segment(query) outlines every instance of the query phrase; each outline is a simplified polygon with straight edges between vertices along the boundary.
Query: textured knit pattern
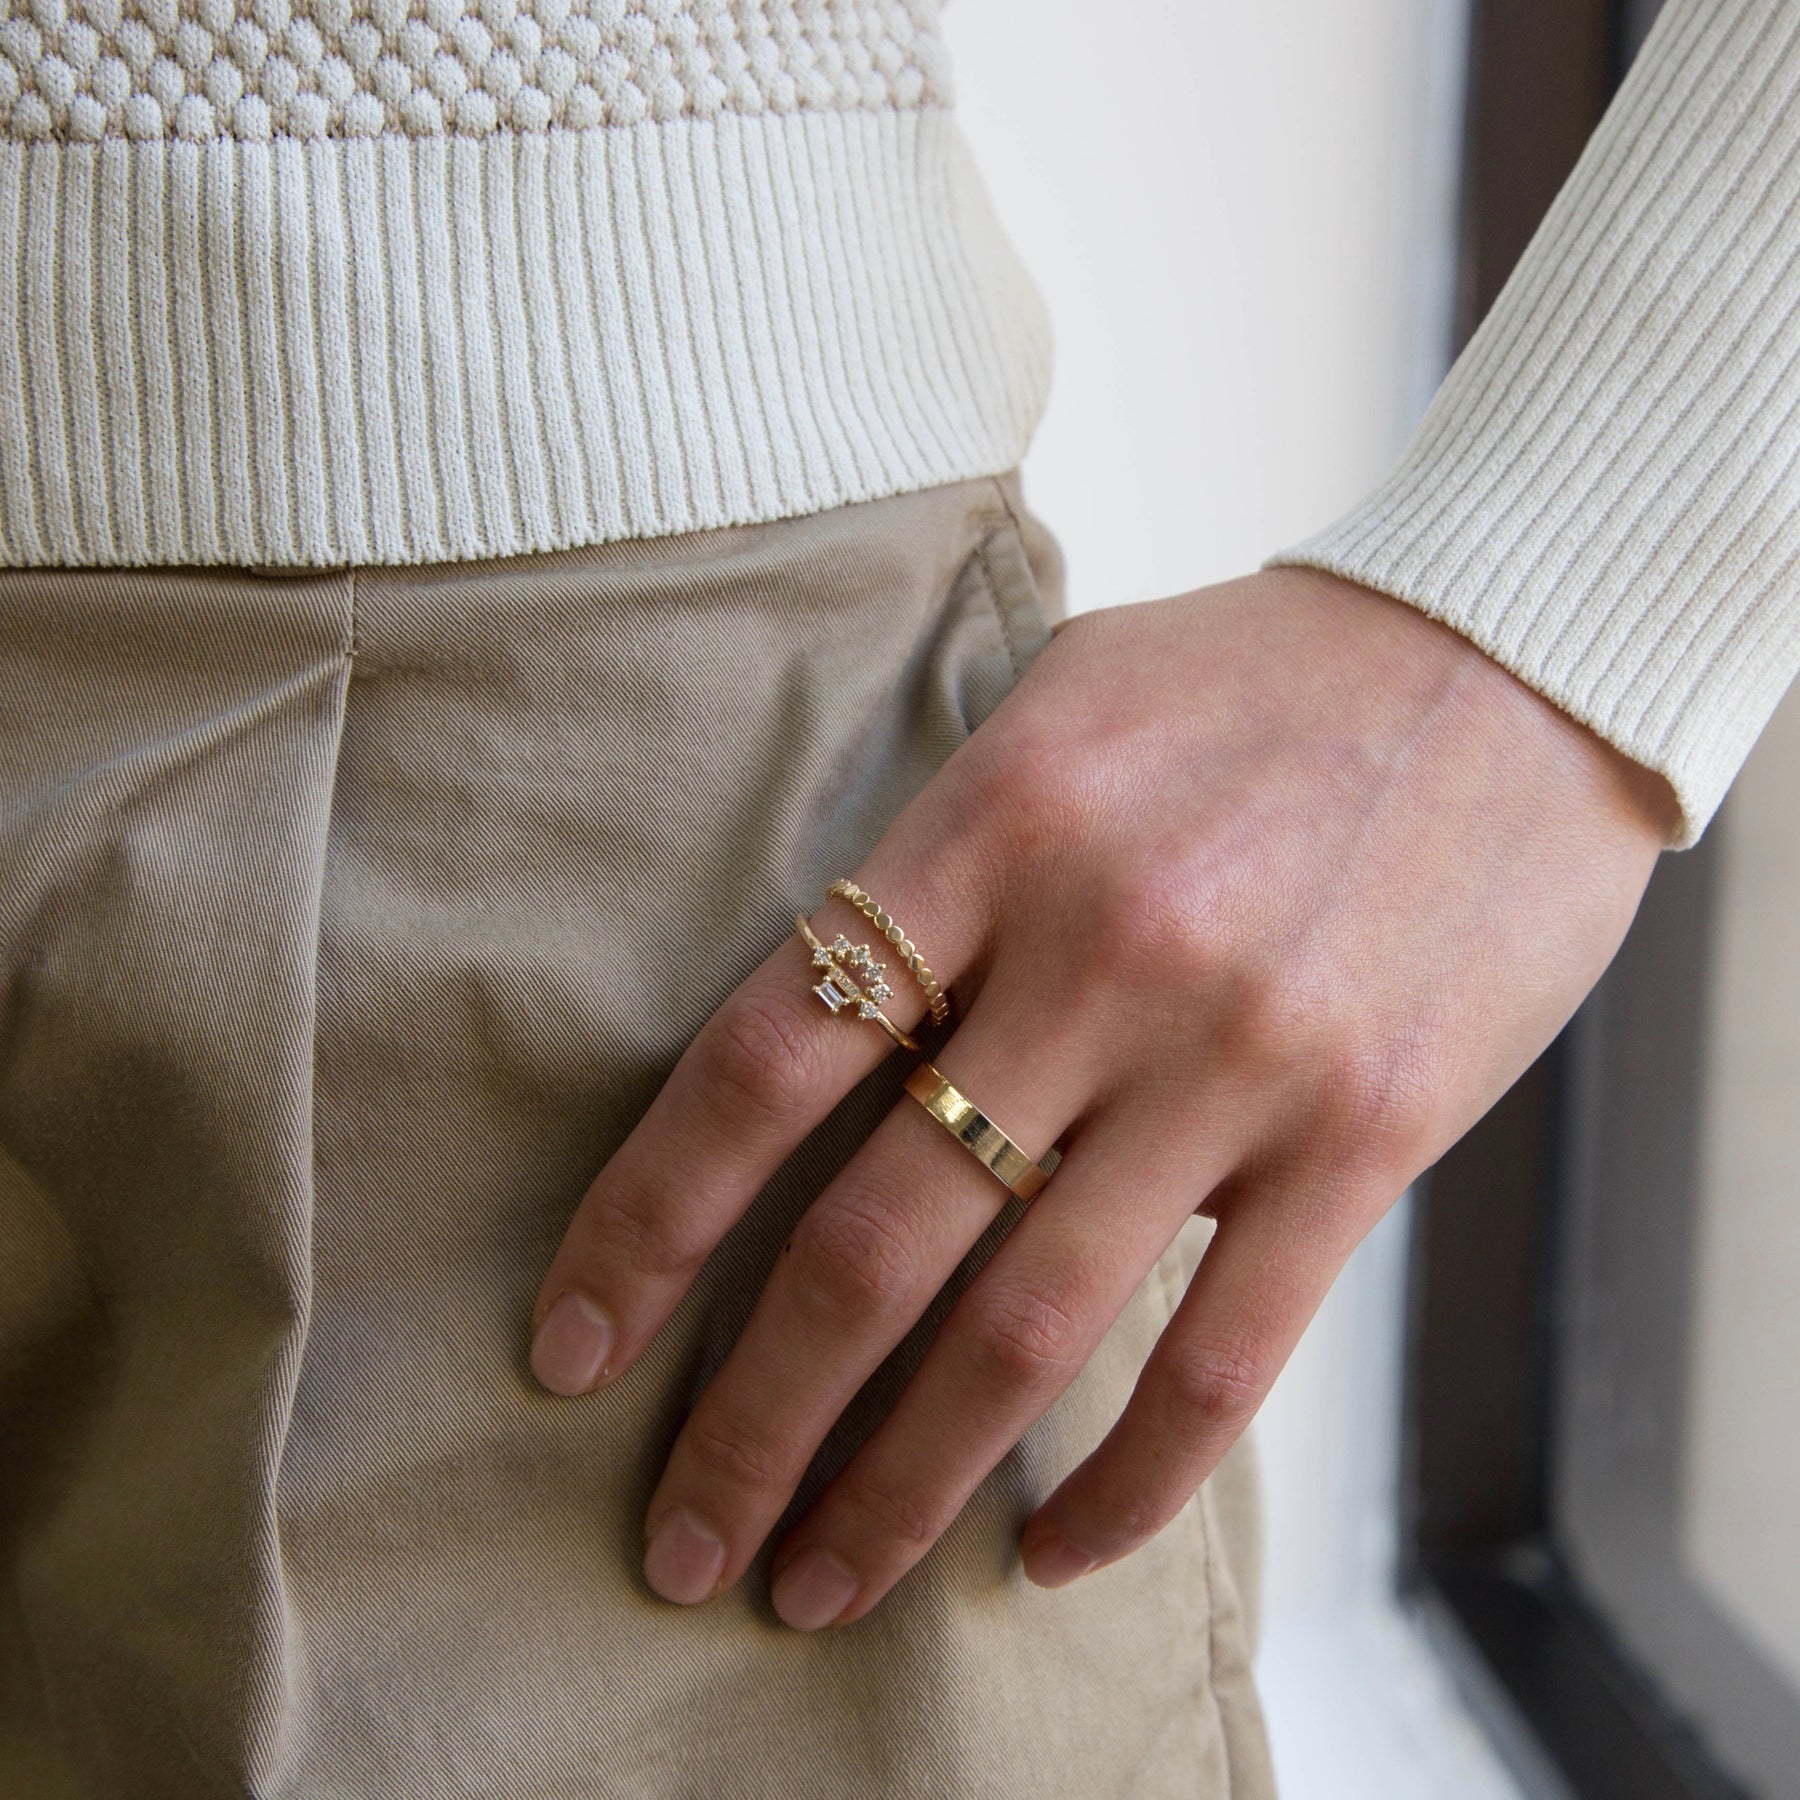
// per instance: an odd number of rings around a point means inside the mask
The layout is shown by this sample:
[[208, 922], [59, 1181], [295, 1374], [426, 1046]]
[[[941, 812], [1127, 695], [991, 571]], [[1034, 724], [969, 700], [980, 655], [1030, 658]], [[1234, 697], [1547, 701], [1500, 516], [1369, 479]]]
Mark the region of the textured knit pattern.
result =
[[524, 131], [742, 113], [919, 106], [947, 98], [933, 0], [575, 0], [84, 0], [0, 0], [0, 135], [24, 141], [235, 137], [244, 141], [455, 132], [478, 136], [509, 126]]
[[1683, 843], [1697, 838], [1800, 663], [1800, 6], [1778, 0], [1673, 0], [1541, 230], [1435, 400], [1402, 463], [1371, 497], [1326, 531], [1274, 560], [1319, 565], [1408, 601], [1471, 638], [1518, 675], [1634, 759], [1668, 776], [1683, 806]]
[[997, 229], [948, 112], [935, 0], [69, 0], [0, 0], [0, 563], [330, 565], [492, 557], [785, 517], [1012, 468], [1024, 450], [1048, 385], [1048, 337], [1038, 300]]

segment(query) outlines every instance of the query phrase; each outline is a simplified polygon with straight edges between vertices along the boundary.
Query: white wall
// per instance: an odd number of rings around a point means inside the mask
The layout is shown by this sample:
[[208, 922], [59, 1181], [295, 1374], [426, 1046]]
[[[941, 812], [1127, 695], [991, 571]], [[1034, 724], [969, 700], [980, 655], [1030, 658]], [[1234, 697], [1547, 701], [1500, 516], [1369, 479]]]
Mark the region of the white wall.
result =
[[[946, 13], [962, 117], [1003, 219], [1048, 299], [1057, 332], [1057, 371], [1047, 419], [1026, 464], [1026, 498], [1064, 541], [1073, 609], [1160, 596], [1239, 573], [1331, 518], [1386, 472], [1442, 371], [1447, 335], [1464, 0], [1080, 0], [957, 0]], [[1287, 1800], [1498, 1795], [1510, 1791], [1427, 1657], [1403, 1638], [1385, 1606], [1396, 1445], [1405, 1220], [1394, 1213], [1352, 1262], [1261, 1416], [1270, 1541], [1263, 1685]]]
[[1027, 465], [1029, 498], [1070, 551], [1075, 605], [1154, 597], [1245, 570], [1351, 502], [1387, 468], [1441, 369], [1452, 155], [1440, 150], [1450, 82], [1432, 83], [1433, 63], [1456, 68], [1462, 0], [1127, 0], [956, 0], [946, 11], [962, 120], [1009, 231], [1050, 302], [1057, 334], [1057, 369], [1050, 410]]

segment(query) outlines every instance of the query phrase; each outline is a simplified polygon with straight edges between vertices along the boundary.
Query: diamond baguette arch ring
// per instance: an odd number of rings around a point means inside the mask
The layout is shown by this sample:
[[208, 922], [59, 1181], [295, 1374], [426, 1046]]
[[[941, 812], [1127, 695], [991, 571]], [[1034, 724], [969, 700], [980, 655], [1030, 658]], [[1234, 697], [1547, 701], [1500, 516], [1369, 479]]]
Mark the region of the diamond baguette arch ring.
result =
[[811, 951], [813, 966], [824, 973], [812, 990], [834, 1014], [850, 1007], [854, 1015], [878, 1024], [901, 1048], [919, 1052], [923, 1046], [892, 1022], [880, 1008], [881, 1002], [891, 997], [892, 990], [883, 978], [887, 965], [876, 960], [867, 945], [853, 945], [841, 933], [828, 945], [814, 933], [805, 915], [796, 915], [796, 927]]
[[914, 945], [892, 918], [866, 891], [847, 879], [839, 878], [831, 883], [827, 891], [829, 895], [841, 897], [854, 906], [870, 920], [894, 948], [925, 994], [932, 1022], [941, 1027], [950, 1016], [950, 1002], [948, 997]]
[[1053, 1147], [1036, 1161], [950, 1083], [930, 1061], [919, 1064], [906, 1079], [905, 1089], [941, 1125], [1019, 1199], [1029, 1202], [1042, 1190], [1061, 1160], [1061, 1153]]

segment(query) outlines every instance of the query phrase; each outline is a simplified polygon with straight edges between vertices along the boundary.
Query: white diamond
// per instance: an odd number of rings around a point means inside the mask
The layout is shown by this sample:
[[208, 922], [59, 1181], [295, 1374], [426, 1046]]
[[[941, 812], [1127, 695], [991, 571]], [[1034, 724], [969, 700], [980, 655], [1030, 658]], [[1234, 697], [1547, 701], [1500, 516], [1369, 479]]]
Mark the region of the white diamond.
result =
[[873, 1000], [865, 999], [860, 1002], [858, 1009], [860, 1016], [866, 1019], [871, 1019], [875, 1017], [877, 1011], [877, 1007]]

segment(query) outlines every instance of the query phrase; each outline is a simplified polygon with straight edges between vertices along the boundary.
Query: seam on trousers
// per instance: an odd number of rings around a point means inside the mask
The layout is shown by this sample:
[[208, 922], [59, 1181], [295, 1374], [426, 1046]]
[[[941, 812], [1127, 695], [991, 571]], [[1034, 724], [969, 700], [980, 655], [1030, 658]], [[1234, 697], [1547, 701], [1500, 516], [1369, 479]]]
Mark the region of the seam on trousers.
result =
[[1015, 681], [1022, 679], [1027, 665], [1022, 663], [1010, 620], [1008, 608], [1005, 604], [988, 555], [988, 546], [992, 541], [991, 535], [976, 546], [975, 557], [982, 572], [990, 603], [998, 622], [1003, 642], [1012, 665]]
[[308, 1196], [300, 1311], [291, 1349], [292, 1377], [273, 1451], [270, 1481], [275, 1586], [280, 1610], [282, 1645], [278, 1691], [272, 1696], [272, 1714], [252, 1726], [247, 1770], [250, 1794], [271, 1795], [286, 1791], [296, 1733], [303, 1729], [308, 1705], [305, 1633], [292, 1607], [282, 1533], [281, 1495], [287, 1440], [312, 1333], [314, 1266], [318, 1196], [318, 1105], [321, 1002], [320, 964], [324, 951], [324, 912], [332, 824], [357, 656], [356, 568], [346, 566], [336, 725], [329, 766], [324, 772], [320, 836], [312, 876], [311, 1013], [308, 1044], [306, 1109]]
[[[987, 581], [1000, 620], [1003, 638], [1017, 679], [1022, 679], [1027, 665], [1022, 665], [1007, 609], [1001, 602], [987, 553], [991, 537], [984, 539], [977, 548], [977, 555]], [[1029, 571], [1029, 560], [1025, 554], [1022, 523], [1006, 492], [1004, 481], [997, 476], [989, 480], [1014, 535], [1020, 556]]]
[[989, 477], [990, 484], [994, 489], [1002, 509], [1015, 531], [1023, 535], [1023, 524], [1006, 491], [1005, 483], [999, 475]]

